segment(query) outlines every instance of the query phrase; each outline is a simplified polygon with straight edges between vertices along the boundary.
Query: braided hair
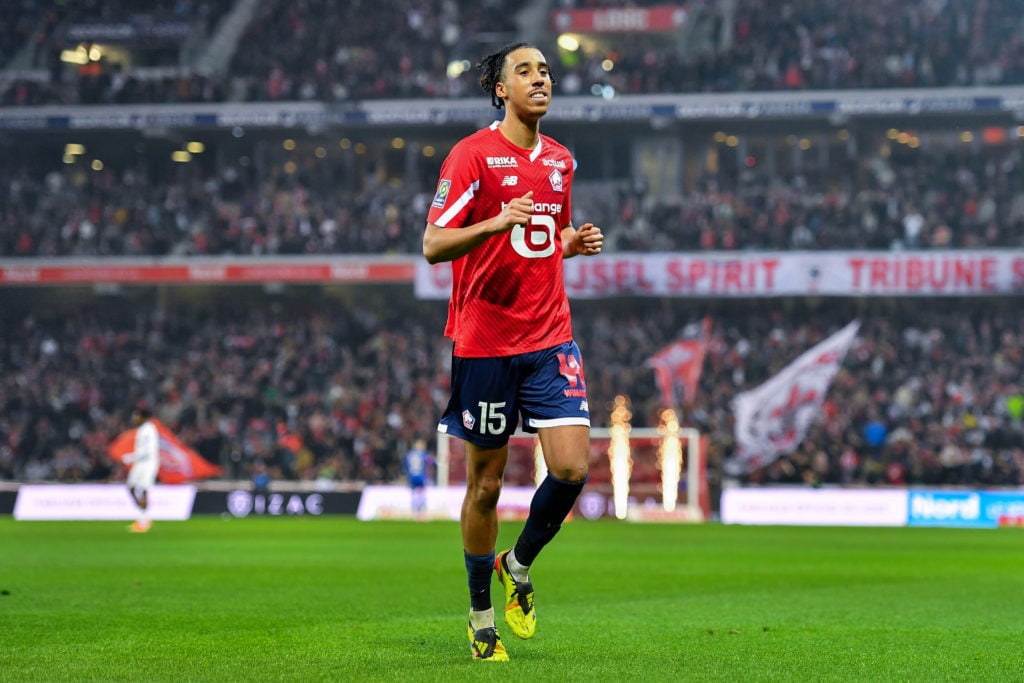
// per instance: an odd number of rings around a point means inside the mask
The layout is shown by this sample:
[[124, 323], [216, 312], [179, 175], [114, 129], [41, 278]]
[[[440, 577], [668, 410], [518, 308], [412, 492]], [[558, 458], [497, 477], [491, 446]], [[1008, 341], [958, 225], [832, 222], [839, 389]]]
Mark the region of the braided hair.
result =
[[[504, 102], [496, 94], [496, 85], [502, 78], [502, 71], [507, 55], [520, 48], [532, 48], [537, 49], [534, 44], [527, 42], [518, 42], [507, 45], [499, 50], [483, 58], [474, 66], [482, 71], [480, 78], [481, 88], [490, 95], [492, 104], [496, 108], [501, 110], [504, 106]], [[554, 78], [550, 81], [554, 84]]]

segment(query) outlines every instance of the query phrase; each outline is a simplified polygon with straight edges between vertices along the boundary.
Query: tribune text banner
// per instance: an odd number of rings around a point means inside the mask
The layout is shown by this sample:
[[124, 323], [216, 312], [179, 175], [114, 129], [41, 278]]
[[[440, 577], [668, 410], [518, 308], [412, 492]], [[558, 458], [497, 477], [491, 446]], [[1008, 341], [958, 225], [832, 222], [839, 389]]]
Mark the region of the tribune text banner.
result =
[[798, 446], [823, 402], [828, 389], [855, 337], [860, 325], [856, 320], [804, 353], [769, 380], [755, 388], [737, 395], [733, 401], [737, 454], [725, 464], [728, 474], [738, 475], [768, 464], [781, 455], [790, 452]]
[[[947, 250], [902, 252], [720, 252], [640, 254], [609, 254], [596, 258], [573, 258], [564, 263], [565, 286], [570, 297], [579, 299], [618, 296], [690, 297], [861, 296], [898, 296], [988, 296], [1024, 293], [1024, 250]], [[429, 265], [421, 260], [416, 263], [415, 294], [423, 299], [449, 298], [451, 289], [450, 264]]]
[[[154, 420], [160, 436], [158, 477], [161, 482], [167, 484], [176, 484], [219, 476], [222, 472], [222, 468], [207, 461], [195, 451], [183, 443], [160, 420]], [[135, 429], [130, 429], [117, 436], [108, 448], [109, 456], [120, 463], [124, 456], [134, 451]]]

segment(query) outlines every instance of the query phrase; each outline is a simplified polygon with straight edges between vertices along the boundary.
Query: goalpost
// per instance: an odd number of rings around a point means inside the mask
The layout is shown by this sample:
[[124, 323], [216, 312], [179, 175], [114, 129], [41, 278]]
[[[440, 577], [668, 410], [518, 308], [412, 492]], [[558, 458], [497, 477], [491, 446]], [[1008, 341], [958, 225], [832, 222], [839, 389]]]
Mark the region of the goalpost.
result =
[[[699, 430], [670, 423], [658, 428], [635, 428], [618, 426], [591, 429], [590, 480], [580, 502], [584, 516], [604, 516], [603, 505], [608, 515], [621, 519], [660, 521], [702, 521], [706, 516], [706, 469]], [[510, 438], [508, 463], [505, 474], [505, 486], [537, 486], [547, 474], [538, 437], [519, 431]], [[462, 441], [439, 432], [436, 456], [437, 483], [440, 488], [465, 484], [465, 459]], [[685, 483], [685, 500], [679, 505], [680, 483]]]

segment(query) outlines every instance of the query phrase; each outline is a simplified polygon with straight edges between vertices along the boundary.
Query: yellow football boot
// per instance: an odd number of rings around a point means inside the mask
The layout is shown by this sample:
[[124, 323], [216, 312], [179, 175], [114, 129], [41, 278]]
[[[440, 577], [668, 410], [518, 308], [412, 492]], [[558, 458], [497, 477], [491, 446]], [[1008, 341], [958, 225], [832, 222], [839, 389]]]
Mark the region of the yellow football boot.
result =
[[468, 629], [468, 636], [471, 647], [473, 659], [478, 659], [486, 661], [509, 661], [507, 652], [495, 628], [491, 627], [475, 630], [470, 623]]
[[506, 550], [498, 555], [495, 562], [495, 571], [505, 590], [505, 620], [515, 635], [523, 640], [534, 636], [536, 629], [536, 613], [534, 607], [534, 591], [531, 581], [517, 582], [507, 567], [506, 557], [510, 550]]

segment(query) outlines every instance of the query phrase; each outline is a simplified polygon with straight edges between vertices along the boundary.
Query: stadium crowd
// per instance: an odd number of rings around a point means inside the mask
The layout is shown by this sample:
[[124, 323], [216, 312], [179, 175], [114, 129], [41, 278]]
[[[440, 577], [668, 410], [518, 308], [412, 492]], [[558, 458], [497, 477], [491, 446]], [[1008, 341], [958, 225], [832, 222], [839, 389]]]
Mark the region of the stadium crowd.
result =
[[[9, 155], [0, 163], [0, 257], [254, 255], [419, 253], [422, 226], [434, 188], [416, 180], [381, 181], [371, 169], [354, 177], [344, 151], [332, 152], [319, 159], [309, 150], [292, 154], [279, 150], [260, 166], [213, 160], [185, 165], [139, 155], [124, 163], [109, 161], [100, 172], [89, 168], [84, 157], [73, 164]], [[676, 201], [655, 201], [629, 181], [618, 181], [610, 193], [607, 184], [578, 183], [574, 201], [579, 223], [590, 220], [604, 229], [609, 251], [909, 249], [1024, 247], [1024, 142], [1016, 137], [1001, 145], [928, 143], [914, 150], [882, 138], [852, 159], [839, 159], [828, 167], [772, 174], [757, 168], [732, 173], [704, 171]]]
[[367, 184], [346, 189], [338, 180], [345, 172], [331, 160], [306, 166], [300, 172], [286, 173], [284, 161], [262, 174], [236, 163], [208, 166], [198, 163], [183, 166], [167, 160], [162, 166], [141, 155], [121, 168], [110, 162], [101, 172], [90, 169], [85, 161], [31, 170], [33, 161], [0, 170], [0, 176], [7, 200], [0, 209], [0, 257], [248, 255], [330, 253], [417, 253], [420, 248], [421, 231], [430, 197], [384, 184]]
[[[937, 87], [1020, 84], [1024, 79], [1024, 42], [1019, 36], [1020, 13], [1010, 0], [975, 2], [971, 0], [914, 0], [907, 2], [887, 0], [853, 3], [836, 0], [789, 0], [783, 4], [768, 0], [745, 1], [736, 3], [694, 3], [689, 6], [695, 19], [708, 14], [709, 38], [706, 49], [688, 53], [680, 43], [657, 34], [633, 36], [599, 52], [585, 56], [563, 72], [563, 84], [586, 94], [594, 84], [611, 86], [616, 94], [754, 91], [778, 90]], [[615, 65], [607, 70], [609, 58]]]
[[[435, 422], [446, 400], [451, 345], [442, 338], [445, 303], [416, 301], [407, 291], [353, 290], [341, 295], [314, 288], [297, 288], [282, 295], [232, 293], [202, 301], [179, 300], [162, 303], [105, 297], [58, 303], [54, 294], [34, 294], [3, 306], [0, 364], [9, 369], [0, 379], [0, 477], [24, 480], [105, 480], [120, 475], [104, 453], [108, 442], [124, 428], [130, 407], [143, 402], [207, 459], [226, 467], [226, 478], [245, 478], [264, 464], [276, 479], [380, 482], [400, 479], [400, 456], [415, 437], [433, 439]], [[1024, 326], [1013, 299], [946, 301], [855, 301], [706, 302], [628, 299], [575, 303], [576, 335], [585, 351], [593, 425], [608, 426], [613, 399], [620, 394], [630, 398], [634, 426], [657, 426], [661, 407], [652, 372], [644, 361], [670, 341], [693, 333], [705, 314], [714, 320], [698, 398], [681, 410], [682, 421], [709, 436], [712, 478], [721, 479], [721, 463], [735, 452], [730, 399], [768, 379], [802, 352], [857, 316], [863, 326], [812, 430], [796, 451], [749, 475], [750, 481], [815, 484], [1024, 485]], [[600, 468], [605, 451], [595, 446], [594, 458]]]
[[876, 141], [854, 157], [835, 160], [825, 168], [813, 165], [799, 172], [769, 173], [753, 167], [734, 174], [705, 172], [678, 200], [670, 202], [626, 201], [619, 204], [628, 208], [610, 221], [616, 249], [627, 251], [748, 250], [835, 250], [868, 249], [879, 250], [1024, 247], [1024, 163], [1018, 143], [993, 147], [977, 144], [929, 144], [917, 150]]
[[[450, 346], [442, 337], [445, 305], [414, 300], [407, 290], [323, 290], [309, 286], [275, 294], [245, 290], [212, 294], [141, 289], [111, 297], [0, 288], [0, 479], [73, 481], [118, 479], [123, 474], [104, 452], [134, 406], [142, 402], [231, 478], [246, 478], [265, 466], [279, 479], [382, 482], [400, 478], [400, 454], [415, 437], [432, 438], [447, 391]], [[1012, 299], [724, 302], [621, 299], [574, 303], [577, 336], [585, 352], [594, 426], [607, 426], [613, 397], [628, 394], [636, 426], [655, 426], [660, 404], [647, 358], [710, 315], [715, 325], [698, 396], [681, 417], [710, 438], [712, 478], [722, 479], [722, 463], [734, 453], [730, 398], [764, 381], [798, 354], [857, 316], [864, 324], [813, 428], [797, 450], [746, 477], [753, 482], [868, 485], [1024, 485], [1024, 326]], [[243, 159], [229, 153], [184, 165], [126, 153], [97, 167], [13, 152], [0, 159], [0, 258], [418, 253], [434, 172], [388, 182], [374, 159], [357, 178], [345, 156], [250, 152]], [[1020, 138], [993, 145], [928, 139], [914, 149], [861, 132], [855, 155], [770, 174], [756, 163], [731, 172], [706, 168], [675, 201], [657, 201], [635, 182], [577, 183], [574, 205], [582, 218], [603, 226], [609, 251], [1024, 247], [1024, 191]], [[522, 29], [500, 1], [411, 0], [389, 3], [272, 0], [259, 5], [224, 75], [192, 72], [143, 78], [113, 64], [78, 70], [58, 61], [67, 22], [111, 19], [141, 12], [199, 22], [199, 33], [211, 31], [229, 4], [181, 0], [21, 4], [0, 27], [0, 57], [6, 64], [30, 41], [37, 41], [31, 65], [48, 71], [46, 79], [0, 76], [0, 105], [317, 100], [334, 102], [376, 98], [480, 96], [472, 72], [444, 77], [452, 58], [476, 57], [485, 44], [510, 40]], [[688, 50], [655, 36], [610, 39], [600, 50], [574, 56], [544, 45], [557, 58], [561, 92], [586, 94], [596, 83], [620, 94], [1024, 84], [1020, 13], [1010, 0], [881, 0], [865, 3], [754, 0], [741, 3], [690, 2], [694, 21], [710, 22], [709, 43]], [[606, 0], [564, 0], [551, 7], [600, 8]]]
[[[1012, 0], [932, 0], [849, 2], [838, 0], [790, 0], [784, 4], [757, 0], [741, 2], [686, 2], [690, 24], [699, 24], [683, 39], [665, 33], [601, 35], [591, 49], [560, 53], [553, 36], [539, 41], [556, 62], [565, 94], [621, 94], [997, 85], [1024, 83], [1024, 52], [1018, 7]], [[94, 71], [61, 68], [62, 29], [72, 18], [58, 15], [43, 29], [32, 31], [53, 10], [39, 3], [0, 30], [7, 54], [26, 40], [41, 41], [38, 60], [53, 74], [47, 79], [14, 78], [0, 84], [0, 103], [12, 105], [40, 104], [310, 100], [335, 102], [379, 98], [459, 97], [478, 93], [471, 72], [447, 74], [449, 64], [479, 58], [482, 44], [508, 42], [525, 31], [534, 36], [550, 31], [550, 12], [560, 8], [601, 9], [613, 3], [536, 3], [543, 10], [533, 25], [523, 28], [501, 2], [460, 0], [406, 0], [384, 3], [274, 0], [260, 4], [224, 73], [187, 72], [143, 80], [115, 63]], [[123, 0], [112, 14], [104, 3], [79, 3], [74, 20], [85, 21], [141, 13], [140, 4]], [[220, 3], [169, 2], [172, 13], [211, 26]]]
[[[181, 59], [168, 59], [165, 72], [154, 75], [133, 72], [131, 65], [110, 61], [88, 69], [64, 67], [60, 61], [61, 50], [68, 47], [62, 28], [73, 22], [98, 21], [101, 2], [67, 16], [59, 16], [48, 31], [33, 36], [43, 44], [38, 60], [51, 72], [48, 80], [16, 78], [5, 84], [0, 81], [0, 103], [11, 105], [315, 100], [332, 102], [380, 98], [460, 96], [473, 79], [445, 76], [453, 54], [484, 42], [511, 42], [516, 33], [515, 17], [496, 1], [444, 0], [406, 0], [384, 3], [353, 1], [340, 4], [326, 0], [276, 1], [259, 3], [223, 72], [207, 73], [197, 69], [178, 69]], [[194, 19], [210, 32], [228, 3], [210, 3], [220, 9], [215, 14], [206, 3], [175, 3], [175, 15]], [[139, 7], [126, 7], [114, 16], [148, 15], [152, 10], [141, 3]], [[15, 25], [8, 30], [7, 41], [18, 42]], [[32, 21], [30, 14], [18, 26]]]

